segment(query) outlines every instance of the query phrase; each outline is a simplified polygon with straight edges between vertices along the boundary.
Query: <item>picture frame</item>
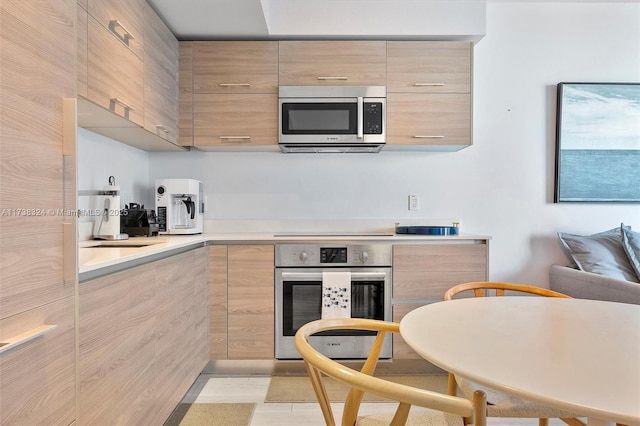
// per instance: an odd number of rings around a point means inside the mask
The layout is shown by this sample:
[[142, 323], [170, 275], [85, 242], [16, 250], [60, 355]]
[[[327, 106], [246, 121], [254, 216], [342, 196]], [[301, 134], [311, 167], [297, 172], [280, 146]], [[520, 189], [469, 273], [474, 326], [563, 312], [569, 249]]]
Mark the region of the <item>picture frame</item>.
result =
[[554, 202], [640, 202], [640, 83], [582, 83], [562, 82], [557, 85], [555, 184], [554, 193]]

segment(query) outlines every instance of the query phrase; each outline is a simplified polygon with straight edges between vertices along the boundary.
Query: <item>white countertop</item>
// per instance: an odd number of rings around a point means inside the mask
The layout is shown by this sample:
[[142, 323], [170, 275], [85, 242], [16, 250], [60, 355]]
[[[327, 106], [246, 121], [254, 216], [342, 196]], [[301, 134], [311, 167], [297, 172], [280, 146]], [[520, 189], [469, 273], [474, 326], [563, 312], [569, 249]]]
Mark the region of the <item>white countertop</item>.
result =
[[[376, 234], [329, 234], [325, 232], [301, 235], [290, 232], [275, 233], [209, 233], [193, 235], [162, 235], [155, 237], [133, 237], [126, 240], [110, 242], [105, 244], [115, 244], [130, 245], [134, 247], [92, 247], [101, 242], [94, 240], [83, 241], [79, 243], [78, 256], [79, 274], [94, 272], [100, 269], [114, 266], [131, 261], [140, 261], [147, 257], [151, 257], [175, 250], [200, 245], [245, 243], [262, 244], [291, 243], [314, 243], [328, 241], [355, 242], [382, 242], [397, 244], [415, 243], [419, 244], [442, 243], [464, 243], [472, 240], [490, 240], [487, 236], [465, 234], [454, 236], [400, 235], [390, 233]], [[142, 247], [136, 245], [140, 244], [150, 244]]]

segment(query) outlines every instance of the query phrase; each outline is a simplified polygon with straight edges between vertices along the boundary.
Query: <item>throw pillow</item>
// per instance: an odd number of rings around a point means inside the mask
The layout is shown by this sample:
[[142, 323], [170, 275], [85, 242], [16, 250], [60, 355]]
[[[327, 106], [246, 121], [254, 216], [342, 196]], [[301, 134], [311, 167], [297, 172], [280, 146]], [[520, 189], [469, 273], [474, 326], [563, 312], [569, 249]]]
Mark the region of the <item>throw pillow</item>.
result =
[[621, 229], [631, 229], [628, 227], [623, 226], [593, 235], [586, 236], [564, 233], [558, 233], [559, 238], [573, 260], [581, 270], [615, 278], [635, 282], [640, 282], [631, 265], [623, 247]]
[[623, 245], [624, 249], [633, 268], [639, 280], [640, 278], [640, 233], [632, 231], [623, 227], [622, 230]]

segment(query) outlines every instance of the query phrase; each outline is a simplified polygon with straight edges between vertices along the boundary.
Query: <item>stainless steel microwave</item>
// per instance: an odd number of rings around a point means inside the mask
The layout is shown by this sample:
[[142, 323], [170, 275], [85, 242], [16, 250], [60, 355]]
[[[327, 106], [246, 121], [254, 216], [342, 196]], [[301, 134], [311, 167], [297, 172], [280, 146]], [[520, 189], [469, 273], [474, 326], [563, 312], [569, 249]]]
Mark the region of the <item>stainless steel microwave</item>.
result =
[[279, 86], [279, 146], [283, 152], [307, 153], [354, 152], [379, 152], [386, 144], [386, 86]]

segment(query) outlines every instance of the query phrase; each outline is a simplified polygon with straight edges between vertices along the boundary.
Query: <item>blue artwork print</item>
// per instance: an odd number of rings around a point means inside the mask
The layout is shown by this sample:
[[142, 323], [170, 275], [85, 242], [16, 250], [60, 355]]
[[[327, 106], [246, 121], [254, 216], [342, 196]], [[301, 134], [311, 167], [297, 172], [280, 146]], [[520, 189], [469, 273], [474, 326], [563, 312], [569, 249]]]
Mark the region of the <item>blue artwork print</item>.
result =
[[640, 202], [640, 84], [606, 83], [559, 83], [558, 88], [556, 183], [555, 202], [567, 201], [632, 202]]

